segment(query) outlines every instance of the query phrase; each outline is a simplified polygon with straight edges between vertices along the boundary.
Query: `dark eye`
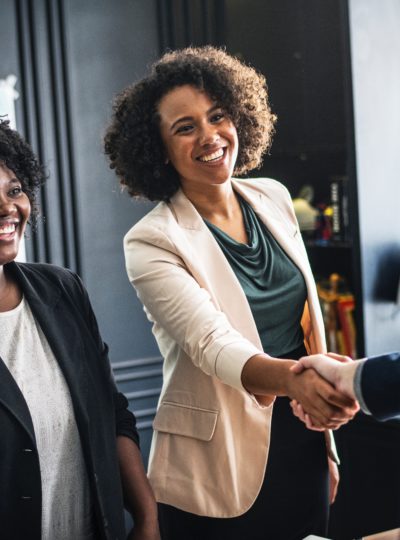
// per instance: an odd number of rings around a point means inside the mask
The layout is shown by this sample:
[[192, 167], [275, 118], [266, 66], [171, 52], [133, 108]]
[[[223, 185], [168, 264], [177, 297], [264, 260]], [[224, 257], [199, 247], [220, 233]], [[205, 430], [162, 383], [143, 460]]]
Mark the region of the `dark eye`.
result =
[[214, 114], [213, 114], [211, 118], [211, 122], [216, 123], [222, 120], [225, 116], [223, 112], [218, 112]]
[[22, 187], [20, 186], [16, 187], [15, 187], [9, 191], [9, 195], [12, 197], [17, 197], [23, 193]]
[[176, 133], [183, 133], [181, 134], [189, 133], [193, 128], [193, 126], [189, 124], [187, 125], [183, 125], [178, 127], [176, 131]]

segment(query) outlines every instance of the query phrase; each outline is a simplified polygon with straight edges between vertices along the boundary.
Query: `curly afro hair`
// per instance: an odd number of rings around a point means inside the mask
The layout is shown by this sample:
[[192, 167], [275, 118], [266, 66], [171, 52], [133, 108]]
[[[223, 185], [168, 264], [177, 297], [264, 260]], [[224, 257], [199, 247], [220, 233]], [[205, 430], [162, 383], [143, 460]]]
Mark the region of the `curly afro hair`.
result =
[[264, 77], [221, 49], [207, 46], [198, 48], [191, 47], [167, 53], [153, 65], [149, 75], [137, 83], [128, 87], [119, 94], [115, 100], [112, 121], [106, 132], [104, 141], [105, 153], [109, 156], [110, 166], [116, 173], [122, 185], [126, 187], [131, 196], [143, 196], [152, 201], [162, 200], [167, 201], [180, 187], [179, 177], [173, 166], [165, 163], [165, 155], [159, 129], [159, 117], [157, 108], [161, 98], [174, 88], [185, 85], [191, 85], [207, 93], [210, 98], [223, 108], [236, 127], [239, 141], [239, 151], [234, 171], [236, 175], [244, 174], [261, 165], [263, 154], [269, 149], [274, 129], [275, 116], [271, 112], [268, 101], [267, 85]]
[[45, 182], [46, 178], [43, 168], [39, 163], [32, 149], [29, 145], [21, 136], [18, 132], [10, 128], [10, 121], [0, 118], [0, 165], [5, 166], [14, 173], [16, 177], [20, 182], [23, 190], [27, 195], [31, 204], [31, 210], [30, 223], [33, 227], [36, 223], [39, 210], [36, 201], [37, 193], [40, 187]]

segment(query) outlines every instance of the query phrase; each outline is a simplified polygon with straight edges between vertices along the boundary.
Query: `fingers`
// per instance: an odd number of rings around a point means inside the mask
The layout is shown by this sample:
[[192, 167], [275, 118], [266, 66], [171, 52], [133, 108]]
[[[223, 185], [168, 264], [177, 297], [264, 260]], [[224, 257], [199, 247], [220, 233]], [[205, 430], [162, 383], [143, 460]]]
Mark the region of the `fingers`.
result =
[[[302, 405], [295, 400], [292, 400], [290, 404], [293, 412], [294, 416], [298, 417], [306, 426], [309, 429], [313, 431], [321, 432], [326, 430], [326, 428], [320, 424], [317, 420], [308, 414], [304, 412]], [[332, 429], [337, 429], [338, 426], [334, 425]]]
[[343, 395], [339, 392], [329, 383], [313, 370], [309, 369], [304, 372], [295, 376], [295, 383], [292, 397], [300, 403], [307, 414], [313, 418], [313, 425], [317, 427], [336, 429], [353, 418], [358, 409], [356, 402]]
[[309, 430], [316, 431], [320, 432], [325, 431], [325, 428], [323, 427], [314, 419], [308, 414], [307, 413], [305, 414], [306, 426]]
[[330, 406], [327, 409], [328, 418], [332, 421], [346, 422], [353, 418], [359, 409], [358, 403], [337, 390], [328, 382], [323, 379], [318, 381], [317, 392], [320, 397]]
[[295, 373], [300, 373], [306, 369], [306, 368], [315, 367], [315, 363], [320, 359], [317, 357], [322, 357], [322, 359], [324, 355], [320, 354], [316, 355], [305, 356], [301, 357], [296, 364], [291, 367], [291, 371]]
[[305, 370], [307, 366], [301, 361], [302, 359], [299, 360], [299, 361], [290, 368], [292, 372], [296, 373], [300, 373]]
[[326, 424], [322, 424], [315, 418], [307, 413], [304, 413], [305, 419], [305, 423], [307, 428], [313, 431], [322, 432], [327, 430], [325, 429], [336, 430], [338, 429], [349, 421], [331, 421]]
[[345, 409], [349, 409], [349, 414], [354, 409], [358, 412], [358, 406], [357, 402], [353, 399], [345, 395], [334, 387], [331, 383], [320, 377], [321, 381], [318, 381], [318, 386], [317, 391], [320, 396], [328, 403], [332, 405], [336, 408]]
[[301, 373], [304, 369], [308, 368], [312, 368], [319, 372], [320, 372], [326, 368], [327, 361], [332, 363], [332, 359], [328, 359], [327, 355], [321, 354], [312, 355], [301, 357], [295, 365], [291, 367], [291, 370], [296, 373]]
[[[300, 420], [304, 422], [309, 429], [315, 428], [322, 429], [337, 429], [342, 425], [352, 419], [359, 409], [357, 402], [336, 389], [334, 386], [313, 369], [306, 369], [300, 373], [292, 373], [289, 383], [289, 396], [302, 406], [302, 410], [296, 405], [292, 406], [293, 411]], [[322, 357], [322, 364], [336, 364], [336, 360], [328, 359], [322, 355], [315, 355], [312, 357], [305, 357], [299, 361], [305, 363], [314, 362]]]
[[305, 414], [306, 414], [303, 409], [303, 408], [300, 403], [299, 403], [295, 400], [291, 400], [290, 405], [292, 409], [293, 414], [297, 417], [304, 423], [306, 422], [305, 418]]
[[327, 355], [329, 357], [340, 362], [345, 363], [353, 362], [353, 360], [352, 358], [348, 356], [340, 355], [336, 353], [329, 352]]
[[332, 353], [326, 355], [322, 354], [313, 355], [306, 357], [302, 357], [290, 371], [299, 374], [303, 372], [305, 368], [309, 369], [312, 368], [323, 378], [338, 390], [339, 394], [333, 397], [332, 403], [338, 407], [353, 407], [354, 401], [350, 402], [346, 401], [347, 397], [351, 400], [355, 399], [354, 393], [352, 389], [352, 378], [358, 363], [353, 361], [348, 357]]
[[294, 373], [301, 373], [304, 369], [308, 368], [312, 368], [319, 372], [323, 376], [329, 380], [335, 376], [335, 367], [331, 360], [334, 360], [343, 363], [348, 363], [353, 361], [350, 357], [341, 355], [334, 353], [330, 353], [324, 354], [320, 353], [302, 357], [299, 360], [291, 369]]

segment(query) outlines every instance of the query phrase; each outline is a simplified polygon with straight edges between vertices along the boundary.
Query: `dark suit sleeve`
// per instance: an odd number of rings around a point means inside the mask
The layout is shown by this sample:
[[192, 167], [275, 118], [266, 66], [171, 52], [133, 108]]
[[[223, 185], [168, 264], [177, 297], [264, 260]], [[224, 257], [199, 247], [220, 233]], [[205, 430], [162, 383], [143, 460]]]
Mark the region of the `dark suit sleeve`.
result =
[[395, 416], [400, 415], [400, 352], [392, 353], [369, 358], [364, 364], [361, 375], [361, 389], [364, 401], [372, 415], [379, 420], [386, 420]]
[[115, 411], [116, 429], [116, 436], [125, 436], [131, 439], [139, 446], [139, 435], [136, 426], [136, 419], [133, 413], [128, 409], [129, 403], [125, 396], [117, 390], [108, 355], [108, 346], [103, 341], [100, 334], [96, 318], [92, 308], [88, 294], [81, 280], [76, 274], [72, 274], [79, 289], [82, 299], [84, 307], [86, 320], [91, 330], [92, 335], [99, 353], [99, 361], [103, 362], [106, 367], [106, 371], [108, 375], [113, 394], [113, 399]]

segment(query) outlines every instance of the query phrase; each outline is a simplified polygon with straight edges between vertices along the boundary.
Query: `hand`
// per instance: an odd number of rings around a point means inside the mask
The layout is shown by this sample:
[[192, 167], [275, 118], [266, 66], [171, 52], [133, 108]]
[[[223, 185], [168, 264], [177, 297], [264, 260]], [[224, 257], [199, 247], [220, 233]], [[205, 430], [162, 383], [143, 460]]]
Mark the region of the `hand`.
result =
[[[302, 405], [295, 400], [292, 400], [290, 403], [291, 408], [294, 415], [299, 418], [302, 422], [306, 424], [306, 426], [309, 430], [318, 431], [320, 432], [325, 431], [326, 428], [322, 426], [317, 420], [308, 414], [304, 412]], [[336, 428], [330, 428], [333, 429], [338, 429]]]
[[291, 369], [296, 373], [300, 373], [307, 368], [312, 368], [328, 381], [332, 383], [338, 391], [355, 400], [353, 387], [354, 377], [359, 361], [353, 362], [351, 358], [333, 353], [325, 354], [317, 354], [301, 358]]
[[[312, 369], [307, 369], [298, 374], [291, 380], [288, 395], [298, 403], [301, 403], [302, 409], [304, 413], [304, 420], [307, 426], [306, 413], [311, 421], [308, 425], [319, 428], [317, 430], [332, 429], [336, 429], [353, 418], [358, 410], [358, 404], [353, 400], [345, 396], [337, 390]], [[290, 370], [295, 371], [295, 365]]]
[[156, 521], [151, 524], [139, 524], [135, 525], [133, 529], [132, 529], [127, 537], [127, 540], [161, 540], [158, 524]]

